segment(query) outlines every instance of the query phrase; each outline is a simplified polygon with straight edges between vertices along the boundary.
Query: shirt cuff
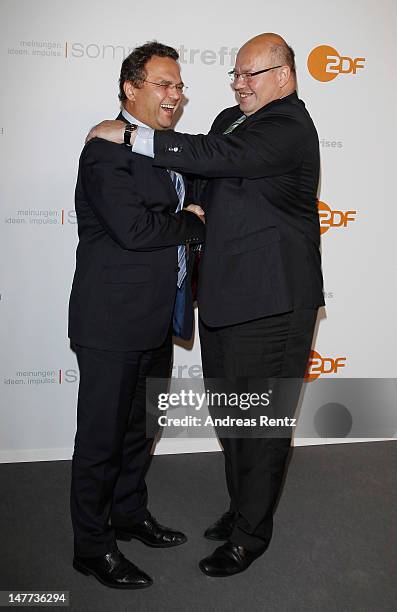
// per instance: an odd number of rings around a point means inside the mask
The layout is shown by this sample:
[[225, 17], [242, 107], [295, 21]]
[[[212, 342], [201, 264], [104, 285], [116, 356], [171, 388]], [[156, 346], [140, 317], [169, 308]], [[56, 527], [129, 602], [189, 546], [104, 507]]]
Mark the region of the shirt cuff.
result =
[[136, 137], [134, 143], [131, 150], [135, 153], [154, 158], [154, 130], [151, 128], [143, 127], [139, 126], [137, 130]]

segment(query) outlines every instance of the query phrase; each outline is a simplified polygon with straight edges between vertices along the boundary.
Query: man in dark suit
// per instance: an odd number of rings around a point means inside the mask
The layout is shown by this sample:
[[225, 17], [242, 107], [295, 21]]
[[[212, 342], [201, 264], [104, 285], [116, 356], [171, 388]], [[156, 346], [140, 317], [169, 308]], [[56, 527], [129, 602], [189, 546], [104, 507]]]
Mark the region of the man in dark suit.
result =
[[[209, 379], [267, 378], [302, 380], [308, 360], [318, 309], [323, 303], [319, 222], [316, 202], [319, 173], [319, 149], [317, 132], [303, 102], [297, 97], [294, 52], [279, 35], [262, 34], [247, 42], [239, 51], [231, 77], [238, 105], [219, 113], [208, 136], [181, 134], [168, 131], [154, 133], [152, 152], [145, 150], [139, 129], [132, 149], [154, 156], [154, 164], [204, 177], [201, 201], [206, 214], [206, 242], [199, 273], [198, 302], [200, 318], [200, 335], [204, 376]], [[221, 437], [230, 502], [229, 510], [204, 533], [208, 539], [227, 541], [199, 563], [201, 570], [209, 576], [228, 576], [245, 570], [270, 544], [273, 526], [273, 512], [280, 489], [290, 442], [289, 435], [279, 438]], [[118, 124], [103, 122], [98, 133], [118, 143], [123, 133]], [[296, 404], [285, 406], [285, 412], [291, 414]]]
[[[145, 477], [150, 461], [153, 438], [146, 437], [146, 377], [168, 378], [170, 374], [172, 350], [172, 323], [177, 291], [183, 305], [187, 302], [183, 292], [190, 289], [186, 281], [186, 244], [201, 242], [204, 237], [203, 210], [193, 204], [182, 210], [185, 188], [180, 174], [153, 166], [152, 160], [132, 153], [128, 141], [132, 122], [155, 129], [169, 129], [181, 101], [183, 89], [176, 50], [154, 42], [137, 48], [123, 61], [120, 79], [120, 98], [124, 107], [120, 117], [126, 127], [126, 146], [121, 147], [97, 138], [86, 144], [81, 155], [76, 192], [76, 205], [79, 239], [69, 313], [69, 336], [77, 356], [80, 372], [76, 438], [72, 466], [71, 510], [74, 533], [74, 567], [84, 574], [94, 576], [105, 585], [117, 588], [141, 588], [150, 586], [152, 579], [123, 556], [117, 548], [116, 539], [128, 540], [135, 538], [152, 547], [176, 546], [186, 541], [185, 534], [160, 525], [148, 510]], [[177, 320], [180, 334], [189, 334], [179, 316]]]

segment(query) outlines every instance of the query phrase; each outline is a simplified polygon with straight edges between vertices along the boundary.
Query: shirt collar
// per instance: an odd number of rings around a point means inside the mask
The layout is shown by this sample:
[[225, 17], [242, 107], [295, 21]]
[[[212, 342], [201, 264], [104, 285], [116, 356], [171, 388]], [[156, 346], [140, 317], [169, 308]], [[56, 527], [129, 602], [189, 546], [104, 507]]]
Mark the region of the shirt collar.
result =
[[148, 126], [136, 118], [132, 115], [123, 107], [122, 110], [122, 114], [125, 119], [130, 123], [136, 124], [137, 125], [143, 127], [149, 128], [149, 126]]

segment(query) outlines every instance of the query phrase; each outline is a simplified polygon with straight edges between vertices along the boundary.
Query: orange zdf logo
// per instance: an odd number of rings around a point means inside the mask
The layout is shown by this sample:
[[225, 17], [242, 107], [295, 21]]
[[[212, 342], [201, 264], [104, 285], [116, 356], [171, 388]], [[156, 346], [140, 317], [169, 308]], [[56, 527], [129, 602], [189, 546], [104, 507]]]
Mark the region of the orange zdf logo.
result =
[[330, 81], [334, 79], [340, 74], [356, 74], [358, 70], [364, 68], [365, 58], [361, 57], [353, 58], [346, 56], [341, 56], [335, 48], [327, 45], [320, 45], [312, 50], [308, 57], [307, 63], [308, 69], [313, 78], [319, 81], [324, 82]]
[[320, 225], [320, 233], [323, 234], [329, 230], [332, 227], [336, 228], [347, 227], [348, 223], [355, 221], [357, 211], [353, 210], [344, 211], [336, 210], [331, 210], [328, 204], [322, 201], [318, 200], [318, 209]]
[[338, 374], [339, 370], [346, 366], [346, 357], [339, 357], [335, 358], [329, 357], [323, 357], [317, 352], [312, 350], [309, 359], [304, 379], [309, 382], [315, 380], [322, 374]]

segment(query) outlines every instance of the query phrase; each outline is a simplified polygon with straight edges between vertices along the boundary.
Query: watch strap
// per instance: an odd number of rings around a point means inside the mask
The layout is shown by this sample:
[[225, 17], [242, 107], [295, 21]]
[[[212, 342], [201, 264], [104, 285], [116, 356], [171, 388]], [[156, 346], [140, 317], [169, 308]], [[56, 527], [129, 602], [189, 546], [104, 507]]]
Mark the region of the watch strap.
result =
[[127, 146], [131, 147], [131, 134], [139, 127], [135, 124], [129, 123], [125, 125], [124, 136], [124, 144]]

